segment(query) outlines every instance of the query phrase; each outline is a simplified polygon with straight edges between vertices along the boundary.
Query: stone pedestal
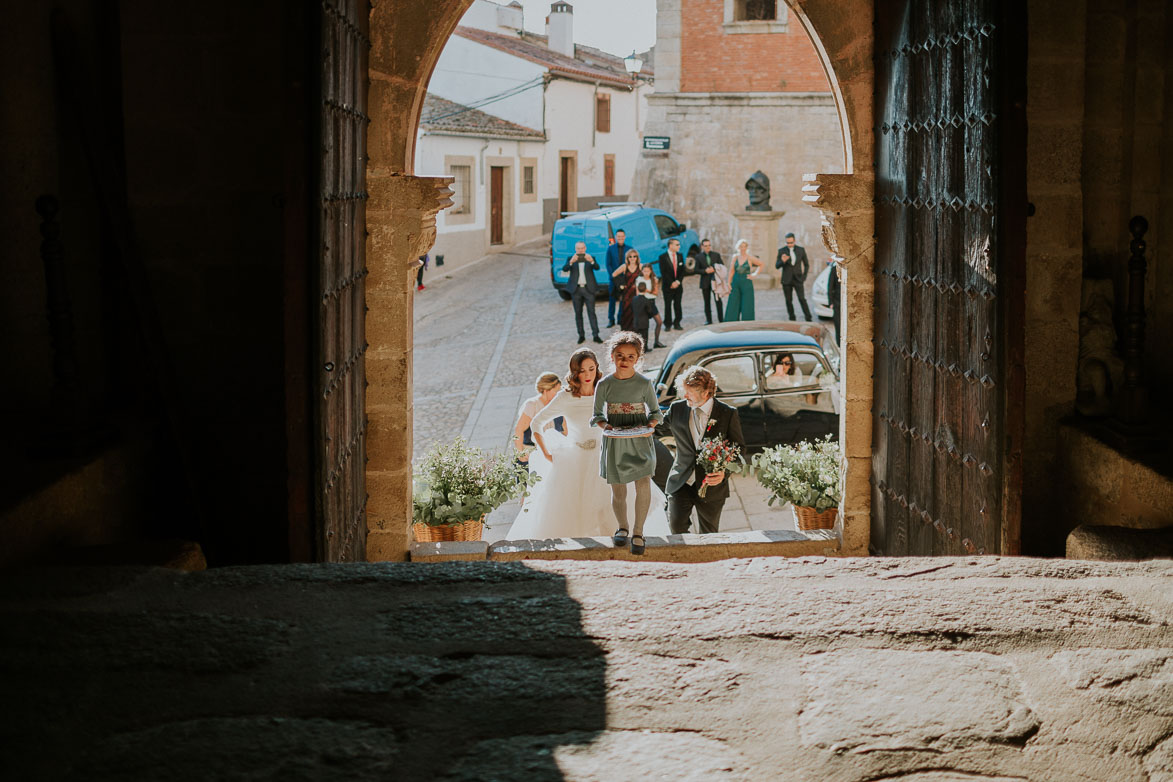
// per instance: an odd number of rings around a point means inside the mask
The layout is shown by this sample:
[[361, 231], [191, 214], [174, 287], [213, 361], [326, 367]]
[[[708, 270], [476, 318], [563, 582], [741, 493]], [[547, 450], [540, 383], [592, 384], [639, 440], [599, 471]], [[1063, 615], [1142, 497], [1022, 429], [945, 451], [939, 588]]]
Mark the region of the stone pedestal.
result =
[[[764, 289], [780, 287], [781, 271], [774, 268], [775, 261], [779, 245], [779, 222], [785, 211], [741, 211], [732, 213], [738, 224], [737, 242], [744, 237], [749, 243], [748, 253], [762, 260], [764, 267], [760, 275], [753, 281], [755, 289]], [[737, 256], [737, 246], [730, 248], [729, 259]]]

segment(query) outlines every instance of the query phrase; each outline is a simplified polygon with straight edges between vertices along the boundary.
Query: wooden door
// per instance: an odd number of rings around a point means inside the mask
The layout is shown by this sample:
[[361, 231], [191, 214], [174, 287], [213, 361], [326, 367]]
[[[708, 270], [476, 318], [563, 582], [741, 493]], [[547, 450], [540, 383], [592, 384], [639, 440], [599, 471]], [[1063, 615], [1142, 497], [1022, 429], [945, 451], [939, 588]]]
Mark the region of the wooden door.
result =
[[889, 555], [992, 554], [1017, 552], [1021, 470], [1023, 243], [1025, 212], [1022, 102], [1025, 55], [1023, 5], [1009, 0], [881, 0], [876, 7], [876, 334], [872, 550]]
[[571, 159], [563, 156], [560, 160], [560, 191], [559, 208], [560, 214], [571, 211], [570, 204], [570, 174]]
[[614, 185], [615, 173], [614, 175], [615, 160], [613, 155], [606, 155], [604, 158], [604, 196], [614, 196]]
[[315, 412], [315, 526], [317, 531], [314, 558], [320, 561], [361, 561], [365, 559], [366, 518], [365, 461], [365, 287], [365, 156], [368, 119], [366, 115], [368, 75], [368, 0], [326, 0], [321, 4], [320, 142], [321, 151], [317, 232], [319, 259], [316, 280]]
[[504, 240], [503, 235], [504, 206], [503, 201], [504, 179], [504, 167], [492, 166], [490, 170], [490, 231], [491, 235], [490, 242], [495, 245], [502, 244]]

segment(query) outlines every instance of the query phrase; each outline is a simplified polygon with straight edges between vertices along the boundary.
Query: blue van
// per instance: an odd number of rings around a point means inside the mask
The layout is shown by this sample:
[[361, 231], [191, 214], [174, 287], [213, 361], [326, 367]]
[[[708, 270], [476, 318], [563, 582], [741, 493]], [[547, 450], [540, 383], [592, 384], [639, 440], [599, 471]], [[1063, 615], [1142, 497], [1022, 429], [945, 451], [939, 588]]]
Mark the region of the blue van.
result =
[[597, 281], [605, 290], [610, 281], [605, 266], [606, 253], [615, 232], [621, 229], [626, 232], [626, 244], [638, 251], [643, 262], [655, 262], [667, 249], [668, 240], [674, 238], [680, 240], [681, 252], [686, 256], [685, 265], [686, 274], [695, 270], [694, 256], [699, 252], [699, 238], [695, 232], [663, 210], [648, 208], [637, 202], [624, 203], [604, 203], [590, 211], [568, 214], [555, 222], [551, 240], [551, 283], [564, 300], [571, 297], [562, 289], [568, 280], [569, 274], [560, 270], [574, 251], [576, 242], [585, 241], [588, 253], [599, 262], [600, 269], [596, 274]]

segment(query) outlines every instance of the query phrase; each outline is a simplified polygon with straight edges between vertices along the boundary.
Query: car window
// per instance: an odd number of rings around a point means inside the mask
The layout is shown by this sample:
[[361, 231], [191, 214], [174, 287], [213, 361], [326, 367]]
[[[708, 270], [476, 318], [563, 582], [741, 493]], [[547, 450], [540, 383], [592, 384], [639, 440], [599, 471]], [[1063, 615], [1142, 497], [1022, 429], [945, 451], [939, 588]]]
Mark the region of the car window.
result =
[[757, 391], [758, 385], [757, 373], [753, 357], [748, 355], [715, 359], [702, 365], [716, 377], [718, 394], [733, 394], [752, 393]]
[[666, 215], [656, 214], [654, 217], [655, 224], [661, 239], [676, 236], [679, 232], [678, 225], [674, 219]]
[[778, 351], [761, 354], [765, 390], [775, 392], [792, 388], [831, 385], [835, 382], [833, 374], [816, 353], [798, 351]]

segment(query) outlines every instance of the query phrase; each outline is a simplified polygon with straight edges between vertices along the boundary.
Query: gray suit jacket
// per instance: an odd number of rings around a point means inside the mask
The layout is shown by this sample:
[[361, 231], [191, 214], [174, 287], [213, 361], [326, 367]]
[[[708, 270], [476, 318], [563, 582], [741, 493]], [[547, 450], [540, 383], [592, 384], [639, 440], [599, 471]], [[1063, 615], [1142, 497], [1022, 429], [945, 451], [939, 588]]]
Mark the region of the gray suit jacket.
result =
[[[577, 255], [571, 255], [561, 271], [569, 272], [569, 279], [564, 288], [567, 293], [572, 295], [579, 286], [578, 272], [580, 268], [584, 268], [576, 261]], [[588, 260], [585, 268], [591, 270], [586, 274], [585, 285], [587, 292], [593, 295], [597, 292], [597, 281], [593, 272], [598, 271], [600, 267], [596, 260]]]

